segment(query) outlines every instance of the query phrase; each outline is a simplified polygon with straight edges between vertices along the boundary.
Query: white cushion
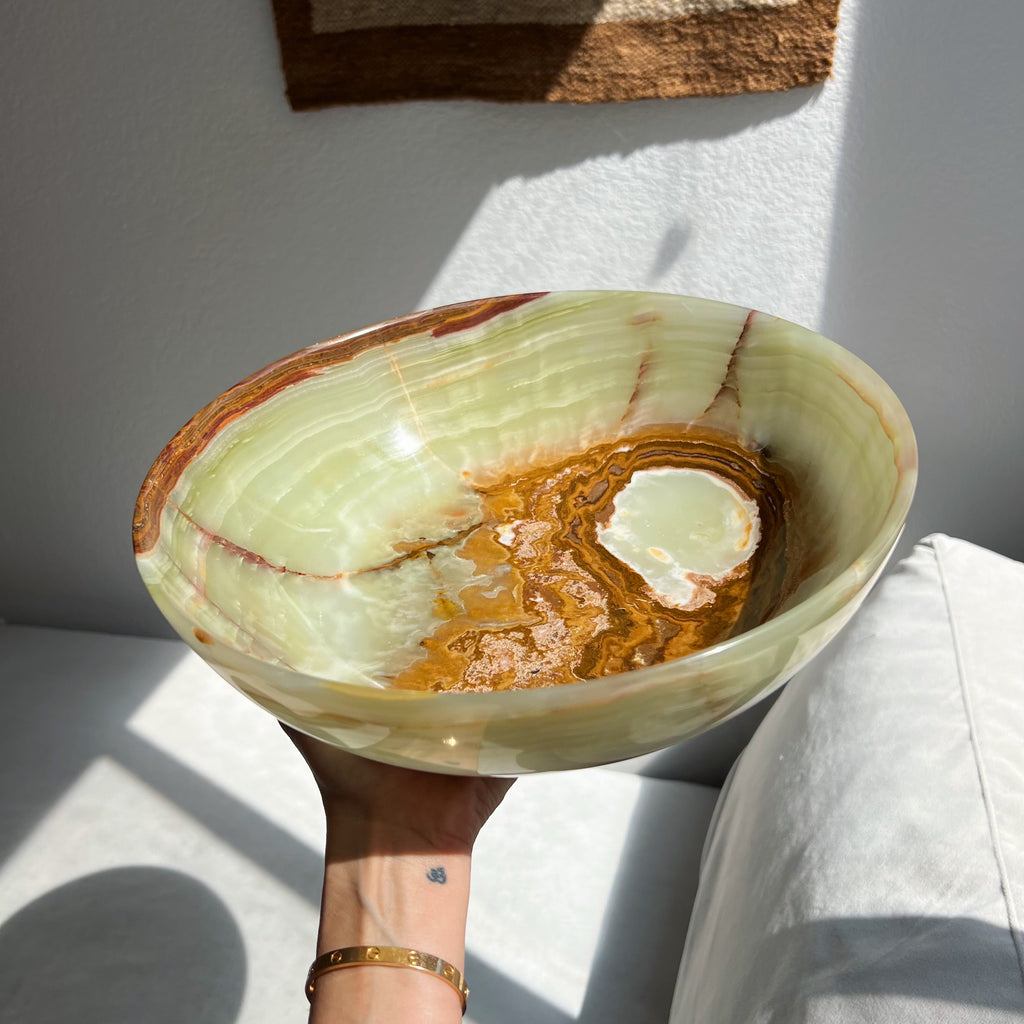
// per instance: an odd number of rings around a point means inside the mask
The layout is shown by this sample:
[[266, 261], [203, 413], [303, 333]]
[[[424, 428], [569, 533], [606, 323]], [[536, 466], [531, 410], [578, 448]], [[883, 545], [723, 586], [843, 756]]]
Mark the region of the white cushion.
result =
[[707, 842], [698, 894], [672, 1007], [673, 1024], [896, 1022], [1004, 1022], [1024, 1015], [1024, 712], [1024, 566], [964, 542], [936, 535], [923, 542], [879, 587], [837, 642], [790, 683], [743, 754], [723, 792]]

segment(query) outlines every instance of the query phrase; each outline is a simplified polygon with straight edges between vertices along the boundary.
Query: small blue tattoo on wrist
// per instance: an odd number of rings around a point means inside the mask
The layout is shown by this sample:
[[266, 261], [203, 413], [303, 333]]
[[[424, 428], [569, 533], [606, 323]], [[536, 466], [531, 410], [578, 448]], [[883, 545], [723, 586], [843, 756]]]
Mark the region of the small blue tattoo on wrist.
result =
[[446, 872], [443, 866], [438, 866], [430, 869], [426, 874], [427, 879], [434, 883], [441, 884], [445, 884], [447, 880]]

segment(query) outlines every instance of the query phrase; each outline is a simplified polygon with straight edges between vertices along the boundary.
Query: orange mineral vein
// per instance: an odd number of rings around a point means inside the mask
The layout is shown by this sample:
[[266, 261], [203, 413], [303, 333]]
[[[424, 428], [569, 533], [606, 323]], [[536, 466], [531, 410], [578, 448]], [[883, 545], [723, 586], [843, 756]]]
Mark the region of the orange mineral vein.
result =
[[[422, 690], [469, 691], [541, 687], [569, 683], [651, 665], [697, 651], [752, 627], [769, 618], [799, 581], [801, 560], [792, 520], [795, 494], [790, 476], [759, 453], [747, 450], [723, 433], [664, 426], [593, 448], [553, 465], [480, 489], [483, 511], [480, 523], [468, 531], [454, 550], [473, 565], [473, 576], [457, 595], [446, 591], [439, 574], [435, 612], [441, 621], [432, 634], [421, 642], [422, 654], [392, 680], [396, 687]], [[637, 471], [661, 468], [695, 469], [714, 474], [757, 504], [761, 534], [753, 555], [722, 578], [693, 577], [702, 598], [687, 610], [665, 604], [638, 573], [614, 557], [598, 541], [598, 527], [608, 523], [617, 496]]]

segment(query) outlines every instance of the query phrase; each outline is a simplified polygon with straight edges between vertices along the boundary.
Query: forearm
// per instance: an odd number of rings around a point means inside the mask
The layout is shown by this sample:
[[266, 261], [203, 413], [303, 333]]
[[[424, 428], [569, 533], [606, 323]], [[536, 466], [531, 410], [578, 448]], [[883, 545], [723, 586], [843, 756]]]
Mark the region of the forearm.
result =
[[[355, 821], [328, 810], [328, 836], [317, 955], [345, 946], [395, 946], [411, 948], [442, 958], [463, 972], [465, 932], [470, 880], [470, 850], [462, 847], [438, 852], [424, 850], [422, 838], [381, 823]], [[408, 968], [361, 965], [328, 972], [317, 980], [310, 1024], [392, 1024], [398, 1020], [411, 1024], [456, 1024], [462, 1017], [461, 1002], [456, 990], [439, 978]]]

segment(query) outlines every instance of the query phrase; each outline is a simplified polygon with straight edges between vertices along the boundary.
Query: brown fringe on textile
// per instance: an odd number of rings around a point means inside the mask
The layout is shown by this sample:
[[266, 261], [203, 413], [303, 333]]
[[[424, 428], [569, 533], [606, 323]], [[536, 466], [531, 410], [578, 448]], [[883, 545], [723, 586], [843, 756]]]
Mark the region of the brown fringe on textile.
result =
[[[430, 23], [431, 10], [450, 8], [453, 0], [424, 1], [407, 24], [385, 3], [357, 5], [350, 0], [273, 0], [290, 104], [297, 110], [340, 104], [468, 98], [510, 102], [561, 102], [584, 103], [774, 91], [821, 82], [830, 74], [840, 0], [569, 0], [561, 0], [545, 22], [510, 23], [511, 12], [537, 10], [538, 0], [517, 6], [514, 0], [475, 0], [474, 13]], [[691, 11], [681, 16], [616, 20], [616, 6], [631, 18], [636, 10]], [[497, 16], [486, 23], [464, 21], [490, 5]], [[576, 12], [577, 23], [560, 21]]]

